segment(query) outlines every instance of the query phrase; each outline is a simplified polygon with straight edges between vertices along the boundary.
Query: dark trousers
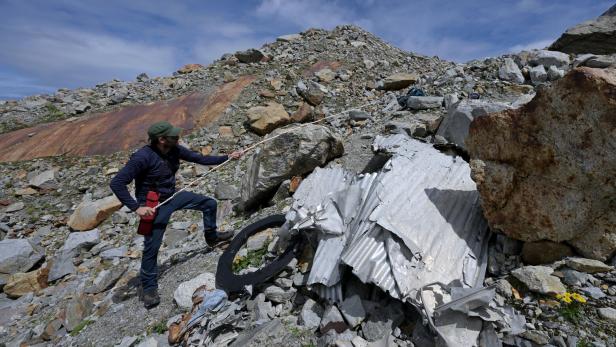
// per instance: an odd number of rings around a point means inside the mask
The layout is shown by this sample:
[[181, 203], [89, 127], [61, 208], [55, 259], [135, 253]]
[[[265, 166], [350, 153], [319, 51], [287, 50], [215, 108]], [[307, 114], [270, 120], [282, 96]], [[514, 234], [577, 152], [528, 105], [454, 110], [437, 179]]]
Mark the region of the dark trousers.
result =
[[141, 264], [140, 276], [142, 287], [144, 291], [152, 290], [157, 288], [158, 266], [157, 258], [159, 249], [161, 245], [166, 227], [173, 212], [182, 209], [189, 209], [202, 211], [204, 230], [207, 233], [215, 234], [216, 230], [216, 220], [217, 204], [215, 200], [209, 197], [186, 191], [182, 191], [171, 200], [157, 209], [157, 213], [153, 223], [153, 227], [152, 234], [144, 237], [144, 246]]

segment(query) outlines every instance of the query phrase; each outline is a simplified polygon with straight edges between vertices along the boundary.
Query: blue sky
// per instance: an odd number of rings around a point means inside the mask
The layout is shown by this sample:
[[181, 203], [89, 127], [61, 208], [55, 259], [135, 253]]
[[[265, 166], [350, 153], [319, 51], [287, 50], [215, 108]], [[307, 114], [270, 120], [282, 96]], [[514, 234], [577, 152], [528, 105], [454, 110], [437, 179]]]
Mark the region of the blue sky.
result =
[[346, 0], [233, 0], [217, 1], [197, 0], [177, 1], [131, 0], [0, 0], [0, 99], [17, 98], [33, 94], [53, 92], [59, 88], [89, 87], [112, 79], [131, 80], [142, 71], [151, 76], [169, 75], [179, 67], [187, 63], [207, 64], [223, 54], [272, 42], [279, 35], [299, 32], [311, 27], [330, 29], [340, 24], [353, 23], [361, 26], [400, 48], [460, 62], [530, 48], [541, 48], [552, 42], [567, 28], [585, 20], [595, 18], [614, 4], [613, 0], [478, 0], [474, 1], [454, 0]]

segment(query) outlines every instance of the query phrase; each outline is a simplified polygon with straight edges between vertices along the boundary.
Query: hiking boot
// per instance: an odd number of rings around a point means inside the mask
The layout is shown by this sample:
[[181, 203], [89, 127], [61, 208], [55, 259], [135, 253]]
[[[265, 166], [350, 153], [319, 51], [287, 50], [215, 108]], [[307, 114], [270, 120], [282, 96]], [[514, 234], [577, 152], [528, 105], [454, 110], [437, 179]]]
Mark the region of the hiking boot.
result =
[[232, 238], [234, 234], [232, 231], [205, 231], [205, 240], [209, 247], [214, 247], [219, 244]]
[[152, 289], [154, 290], [149, 290], [142, 293], [141, 300], [143, 301], [145, 309], [150, 309], [157, 306], [160, 302], [160, 298], [157, 289]]

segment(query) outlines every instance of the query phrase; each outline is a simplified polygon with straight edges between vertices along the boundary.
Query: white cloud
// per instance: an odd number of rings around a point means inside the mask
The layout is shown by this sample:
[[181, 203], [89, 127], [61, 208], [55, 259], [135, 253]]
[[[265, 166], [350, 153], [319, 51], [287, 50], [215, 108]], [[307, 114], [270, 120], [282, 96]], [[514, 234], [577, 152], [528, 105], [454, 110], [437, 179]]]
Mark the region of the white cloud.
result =
[[330, 29], [338, 25], [345, 24], [356, 24], [360, 25], [366, 29], [370, 30], [372, 26], [371, 20], [364, 18], [356, 13], [349, 7], [341, 6], [339, 2], [334, 1], [314, 0], [263, 0], [256, 10], [256, 15], [266, 18], [274, 18], [281, 21], [292, 23], [303, 29], [312, 27]]
[[[66, 28], [56, 28], [46, 31], [37, 30], [32, 28], [23, 28], [14, 32], [5, 33], [0, 40], [2, 46], [11, 48], [0, 51], [0, 60], [7, 62], [13, 70], [27, 71], [30, 76], [35, 76], [42, 83], [55, 84], [59, 78], [73, 88], [77, 84], [89, 84], [93, 80], [108, 80], [114, 77], [123, 79], [132, 78], [141, 71], [153, 75], [168, 74], [176, 67], [174, 50], [170, 47], [153, 45], [131, 41], [117, 37], [104, 34], [78, 31]], [[28, 40], [20, 39], [28, 36]]]
[[545, 48], [550, 45], [556, 40], [552, 39], [545, 39], [522, 44], [518, 44], [513, 46], [508, 49], [508, 52], [515, 53], [526, 50], [538, 49], [542, 49]]

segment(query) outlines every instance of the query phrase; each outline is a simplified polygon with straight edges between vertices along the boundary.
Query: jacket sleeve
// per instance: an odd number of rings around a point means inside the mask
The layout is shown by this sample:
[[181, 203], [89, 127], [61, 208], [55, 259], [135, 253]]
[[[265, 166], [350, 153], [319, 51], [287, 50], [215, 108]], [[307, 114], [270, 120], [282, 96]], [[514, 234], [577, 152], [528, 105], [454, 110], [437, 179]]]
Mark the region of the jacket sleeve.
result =
[[134, 211], [139, 207], [139, 203], [131, 196], [128, 190], [127, 185], [131, 183], [134, 179], [137, 176], [142, 172], [147, 169], [147, 160], [146, 156], [134, 153], [124, 167], [114, 176], [110, 183], [110, 188], [123, 205], [127, 206], [130, 210]]
[[205, 165], [217, 165], [222, 163], [228, 160], [228, 155], [218, 156], [205, 156], [178, 144], [179, 152], [179, 158], [183, 160], [200, 164]]

